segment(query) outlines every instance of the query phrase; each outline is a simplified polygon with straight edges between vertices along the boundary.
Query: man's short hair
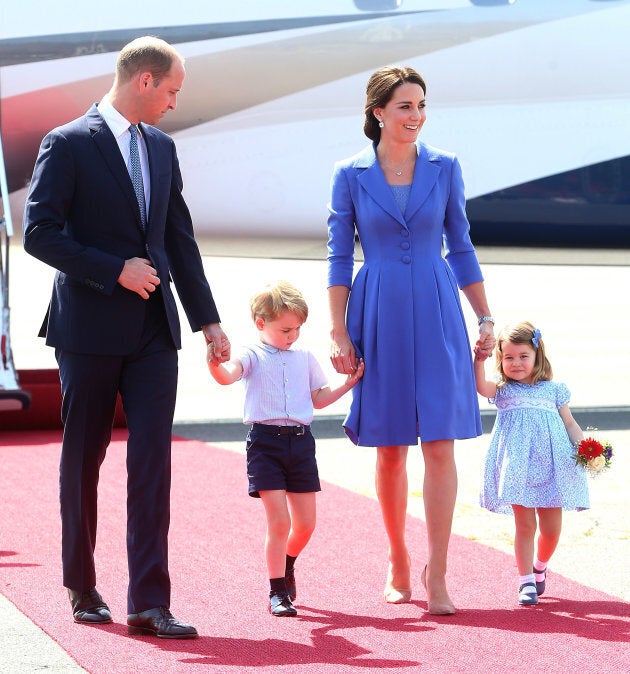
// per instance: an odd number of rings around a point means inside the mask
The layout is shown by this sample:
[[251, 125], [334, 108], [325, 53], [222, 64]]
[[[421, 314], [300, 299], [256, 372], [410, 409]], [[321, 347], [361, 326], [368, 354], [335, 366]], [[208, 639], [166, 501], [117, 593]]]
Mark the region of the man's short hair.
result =
[[149, 36], [144, 36], [136, 39], [124, 46], [119, 53], [116, 64], [116, 80], [120, 85], [129, 81], [139, 72], [150, 72], [154, 79], [156, 86], [168, 74], [175, 59], [179, 59], [183, 65], [184, 59], [175, 48], [160, 38]]

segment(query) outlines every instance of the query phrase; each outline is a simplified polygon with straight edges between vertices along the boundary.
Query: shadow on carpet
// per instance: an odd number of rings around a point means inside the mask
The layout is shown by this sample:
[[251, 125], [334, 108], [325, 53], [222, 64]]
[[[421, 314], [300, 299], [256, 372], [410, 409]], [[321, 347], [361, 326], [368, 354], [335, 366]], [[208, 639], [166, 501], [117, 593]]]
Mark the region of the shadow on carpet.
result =
[[296, 567], [298, 618], [275, 619], [266, 612], [267, 583], [263, 553], [265, 526], [261, 503], [248, 496], [244, 456], [199, 442], [174, 438], [170, 565], [173, 588], [172, 612], [180, 619], [195, 624], [201, 636], [197, 640], [171, 641], [126, 634], [125, 448], [126, 431], [116, 431], [100, 475], [97, 559], [98, 587], [114, 614], [114, 624], [100, 627], [74, 625], [61, 579], [58, 491], [59, 432], [0, 433], [0, 491], [3, 501], [0, 546], [0, 591], [89, 672], [248, 672], [285, 671], [338, 673], [355, 671], [402, 672], [630, 672], [628, 603], [550, 572], [547, 592], [536, 608], [516, 607], [512, 557], [454, 535], [449, 558], [449, 585], [459, 613], [448, 618], [428, 615], [419, 579], [427, 537], [423, 521], [409, 517], [408, 533], [415, 562], [413, 584], [416, 594], [409, 605], [387, 605], [382, 597], [387, 547], [377, 504], [371, 499], [325, 483], [318, 497], [318, 528]]

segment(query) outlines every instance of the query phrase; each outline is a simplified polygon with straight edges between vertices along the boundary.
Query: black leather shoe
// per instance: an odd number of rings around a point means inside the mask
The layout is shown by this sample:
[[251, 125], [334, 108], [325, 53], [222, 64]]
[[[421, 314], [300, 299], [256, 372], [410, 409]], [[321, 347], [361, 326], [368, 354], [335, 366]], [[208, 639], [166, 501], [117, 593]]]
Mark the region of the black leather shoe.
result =
[[151, 634], [159, 638], [174, 639], [181, 639], [196, 638], [198, 634], [196, 629], [190, 625], [181, 622], [176, 620], [168, 609], [164, 607], [158, 607], [138, 613], [128, 615], [127, 621], [129, 634]]
[[294, 569], [291, 569], [285, 576], [285, 583], [288, 594], [292, 602], [296, 600], [297, 594], [295, 575]]
[[271, 594], [269, 602], [269, 610], [272, 615], [278, 617], [292, 617], [297, 615], [297, 611], [293, 605], [288, 595], [284, 594]]
[[72, 607], [74, 621], [77, 623], [92, 624], [103, 624], [112, 622], [112, 618], [110, 610], [96, 589], [92, 589], [84, 592], [67, 589]]

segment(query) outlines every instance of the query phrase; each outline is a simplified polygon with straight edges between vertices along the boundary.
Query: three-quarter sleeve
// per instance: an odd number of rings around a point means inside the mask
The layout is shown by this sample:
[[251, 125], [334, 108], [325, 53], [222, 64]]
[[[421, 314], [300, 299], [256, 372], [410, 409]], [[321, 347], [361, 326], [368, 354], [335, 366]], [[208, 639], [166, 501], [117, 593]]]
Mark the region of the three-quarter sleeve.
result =
[[453, 157], [451, 172], [451, 178], [450, 191], [445, 213], [444, 234], [445, 257], [454, 274], [459, 287], [462, 288], [472, 283], [483, 281], [483, 277], [474, 247], [470, 238], [470, 226], [466, 214], [464, 184], [461, 167], [457, 158]]
[[355, 220], [355, 210], [345, 170], [341, 163], [336, 163], [331, 180], [331, 199], [328, 205], [329, 214], [328, 221], [328, 268], [327, 283], [328, 287], [341, 285], [351, 288], [354, 264]]

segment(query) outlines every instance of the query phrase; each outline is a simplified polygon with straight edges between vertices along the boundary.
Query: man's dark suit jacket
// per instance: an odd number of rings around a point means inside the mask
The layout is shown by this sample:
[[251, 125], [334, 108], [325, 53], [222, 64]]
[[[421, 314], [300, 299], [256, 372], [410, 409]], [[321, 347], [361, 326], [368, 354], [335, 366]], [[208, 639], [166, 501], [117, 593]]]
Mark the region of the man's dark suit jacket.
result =
[[136, 257], [149, 258], [157, 270], [171, 334], [176, 348], [181, 347], [181, 336], [176, 304], [171, 286], [173, 280], [193, 332], [205, 324], [219, 322], [219, 315], [203, 270], [189, 212], [182, 195], [182, 180], [174, 144], [171, 138], [154, 127], [141, 124], [149, 159], [151, 194], [146, 233], [142, 231], [139, 209], [128, 171], [114, 136], [94, 105], [85, 115], [50, 132], [43, 140], [35, 167], [24, 216], [24, 249], [57, 270], [51, 301], [41, 334], [48, 345], [77, 353], [105, 355], [126, 355], [135, 348], [142, 330], [146, 302], [137, 294], [117, 284], [125, 259]]

